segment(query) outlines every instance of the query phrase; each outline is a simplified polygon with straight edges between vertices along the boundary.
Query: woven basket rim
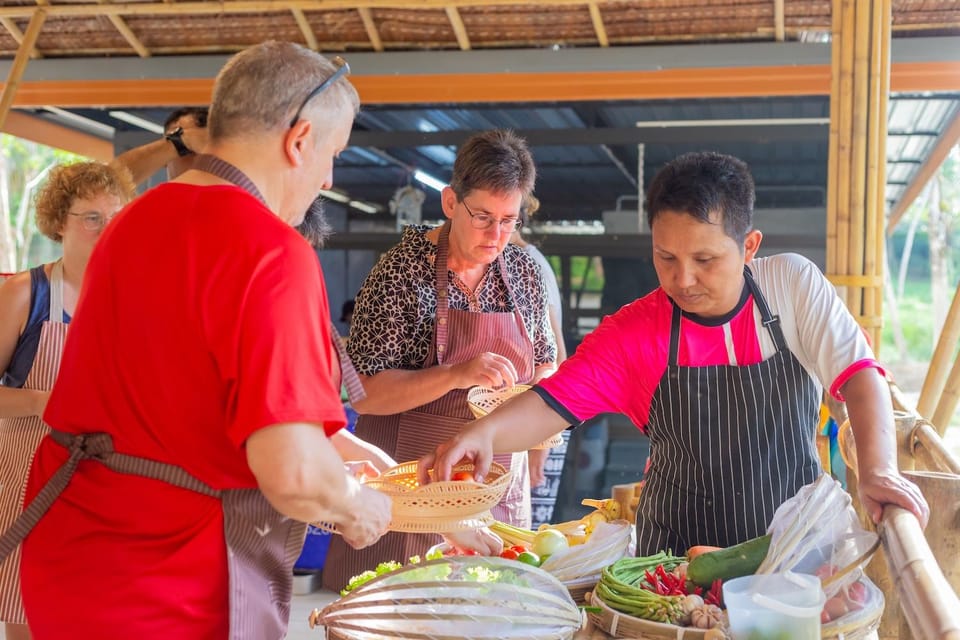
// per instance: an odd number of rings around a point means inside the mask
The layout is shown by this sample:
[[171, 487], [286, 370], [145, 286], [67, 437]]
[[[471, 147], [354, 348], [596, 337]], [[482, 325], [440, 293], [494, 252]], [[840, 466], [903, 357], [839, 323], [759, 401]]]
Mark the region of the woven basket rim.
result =
[[685, 640], [690, 639], [703, 638], [707, 631], [690, 627], [684, 627], [647, 620], [616, 611], [610, 607], [591, 591], [587, 595], [586, 599], [589, 604], [601, 609], [601, 614], [591, 611], [587, 614], [597, 627], [614, 637], [645, 638], [659, 638], [676, 639], [681, 632]]
[[516, 384], [509, 388], [501, 389], [495, 389], [483, 386], [475, 386], [470, 389], [467, 394], [467, 402], [471, 411], [477, 419], [489, 414], [489, 410], [477, 402], [487, 395], [503, 395], [493, 408], [495, 408], [508, 399], [520, 394], [531, 389], [532, 385], [522, 384]]

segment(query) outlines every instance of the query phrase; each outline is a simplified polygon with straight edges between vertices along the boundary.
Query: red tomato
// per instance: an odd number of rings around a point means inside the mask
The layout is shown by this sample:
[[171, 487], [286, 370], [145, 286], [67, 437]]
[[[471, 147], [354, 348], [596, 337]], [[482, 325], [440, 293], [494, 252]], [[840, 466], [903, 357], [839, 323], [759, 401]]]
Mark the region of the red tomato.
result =
[[509, 549], [517, 553], [518, 554], [528, 551], [528, 548], [523, 545], [514, 545], [509, 548]]
[[520, 553], [512, 548], [502, 550], [500, 557], [505, 559], [512, 560], [516, 560]]
[[451, 476], [451, 480], [456, 481], [474, 481], [474, 476], [472, 472], [464, 470], [454, 472]]
[[472, 549], [466, 549], [461, 552], [461, 554], [467, 556], [475, 556], [480, 555], [476, 550]]

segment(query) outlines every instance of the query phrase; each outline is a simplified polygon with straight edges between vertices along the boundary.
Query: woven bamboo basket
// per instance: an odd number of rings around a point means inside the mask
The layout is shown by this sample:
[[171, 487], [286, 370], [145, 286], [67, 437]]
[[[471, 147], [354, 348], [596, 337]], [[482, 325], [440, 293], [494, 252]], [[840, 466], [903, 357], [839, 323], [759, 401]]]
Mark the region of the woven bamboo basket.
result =
[[[392, 531], [419, 533], [443, 533], [480, 528], [492, 524], [493, 518], [489, 510], [501, 500], [508, 487], [511, 473], [499, 463], [492, 462], [482, 484], [474, 481], [436, 481], [421, 487], [417, 478], [417, 461], [402, 463], [388, 470], [378, 477], [366, 480], [364, 484], [392, 498], [392, 518], [388, 529]], [[473, 471], [474, 467], [469, 461], [454, 466], [453, 471]], [[335, 525], [321, 522], [313, 525], [336, 534]]]
[[[519, 384], [509, 388], [495, 389], [479, 386], [472, 387], [467, 394], [467, 400], [469, 408], [476, 418], [481, 418], [488, 414], [507, 400], [532, 388], [530, 385]], [[562, 435], [559, 433], [532, 448], [537, 449], [548, 449], [563, 445]]]
[[[310, 616], [311, 627], [319, 623], [326, 627], [328, 636], [351, 640], [370, 640], [374, 638], [505, 640], [533, 638], [567, 640], [583, 625], [583, 616], [559, 581], [537, 568], [514, 561], [476, 556], [455, 556], [408, 566], [375, 579]], [[478, 581], [482, 578], [497, 578], [493, 580]]]
[[661, 623], [643, 619], [619, 612], [611, 608], [592, 592], [587, 595], [587, 603], [600, 609], [599, 613], [591, 611], [588, 614], [593, 624], [602, 629], [611, 636], [615, 638], [632, 638], [645, 640], [650, 639], [656, 640], [665, 639], [675, 640], [682, 637], [683, 640], [700, 639], [705, 638], [706, 630]]

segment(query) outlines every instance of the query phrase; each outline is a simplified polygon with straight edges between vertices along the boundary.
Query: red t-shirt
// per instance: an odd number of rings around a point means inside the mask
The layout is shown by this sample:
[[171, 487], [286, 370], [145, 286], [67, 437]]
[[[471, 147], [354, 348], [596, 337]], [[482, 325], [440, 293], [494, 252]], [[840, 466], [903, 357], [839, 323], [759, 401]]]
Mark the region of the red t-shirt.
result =
[[[329, 436], [346, 423], [339, 394], [339, 364], [329, 333], [329, 310], [317, 256], [297, 232], [248, 194], [236, 187], [164, 184], [129, 205], [105, 231], [89, 262], [83, 291], [66, 345], [59, 377], [43, 419], [65, 432], [106, 432], [113, 435], [115, 450], [177, 465], [215, 488], [255, 488], [243, 445], [252, 432], [277, 423], [302, 422], [321, 424]], [[228, 580], [220, 501], [157, 481], [114, 473], [95, 461], [84, 461], [66, 490], [23, 544], [22, 585], [28, 620], [36, 638], [175, 638], [179, 640], [228, 637]], [[47, 438], [37, 452], [28, 488], [29, 501], [66, 458], [67, 451]]]

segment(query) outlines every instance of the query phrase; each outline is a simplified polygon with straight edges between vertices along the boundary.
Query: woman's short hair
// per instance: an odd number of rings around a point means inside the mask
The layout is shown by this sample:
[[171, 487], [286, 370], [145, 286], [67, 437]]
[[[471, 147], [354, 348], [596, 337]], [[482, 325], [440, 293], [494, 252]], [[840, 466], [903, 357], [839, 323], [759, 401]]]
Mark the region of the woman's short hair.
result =
[[81, 162], [60, 165], [52, 169], [44, 185], [37, 194], [35, 202], [35, 211], [37, 226], [41, 233], [55, 242], [62, 242], [61, 231], [65, 223], [68, 212], [76, 200], [94, 198], [103, 194], [114, 195], [124, 203], [129, 202], [135, 194], [135, 186], [129, 171], [124, 165], [96, 162]]
[[[218, 140], [251, 132], [269, 132], [289, 128], [291, 120], [305, 98], [324, 81], [337, 71], [337, 66], [320, 54], [295, 43], [274, 41], [268, 41], [248, 48], [233, 56], [220, 71], [216, 79], [209, 114], [208, 128], [211, 140]], [[335, 112], [341, 109], [350, 109], [353, 116], [359, 110], [359, 95], [346, 77], [341, 77], [305, 105], [302, 112], [302, 117], [314, 117], [321, 113]]]
[[536, 170], [532, 156], [524, 139], [518, 136], [513, 131], [497, 129], [483, 132], [470, 137], [459, 149], [454, 164], [450, 185], [460, 201], [474, 190], [480, 189], [502, 194], [518, 191], [525, 197], [532, 193], [536, 177]]
[[651, 226], [657, 215], [665, 211], [688, 214], [705, 223], [711, 223], [711, 214], [719, 214], [725, 233], [739, 244], [743, 244], [746, 234], [751, 230], [755, 193], [754, 182], [746, 163], [735, 157], [714, 152], [701, 151], [683, 154], [668, 163], [655, 175], [647, 192], [646, 206], [648, 221]]

